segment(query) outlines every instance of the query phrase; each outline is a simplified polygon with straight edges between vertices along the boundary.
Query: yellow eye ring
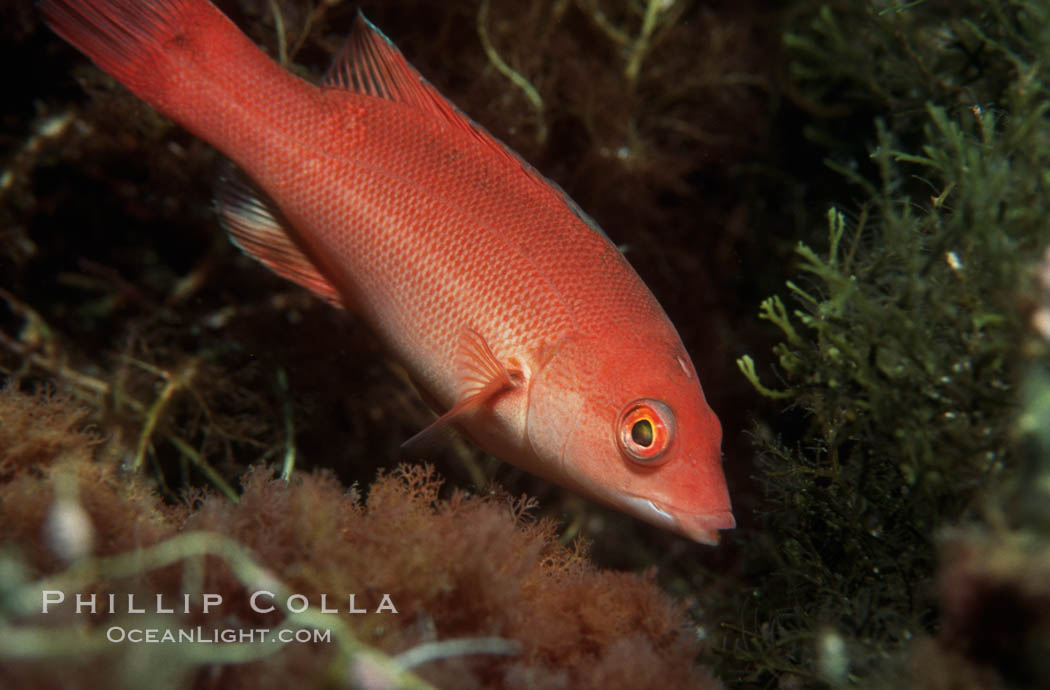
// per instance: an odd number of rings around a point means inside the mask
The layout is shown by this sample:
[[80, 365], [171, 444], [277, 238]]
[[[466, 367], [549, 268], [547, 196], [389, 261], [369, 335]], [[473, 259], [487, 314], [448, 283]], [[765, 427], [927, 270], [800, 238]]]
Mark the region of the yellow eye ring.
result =
[[669, 458], [664, 453], [673, 441], [675, 428], [673, 414], [666, 404], [652, 399], [639, 399], [628, 404], [617, 421], [617, 437], [620, 449], [627, 458], [639, 464], [649, 467], [661, 464]]

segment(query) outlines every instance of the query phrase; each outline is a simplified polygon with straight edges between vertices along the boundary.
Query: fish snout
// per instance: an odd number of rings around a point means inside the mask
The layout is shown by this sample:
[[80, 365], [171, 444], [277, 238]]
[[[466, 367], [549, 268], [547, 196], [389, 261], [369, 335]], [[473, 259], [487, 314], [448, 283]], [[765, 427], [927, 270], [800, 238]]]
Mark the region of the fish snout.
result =
[[706, 545], [717, 545], [720, 540], [719, 530], [733, 529], [736, 525], [735, 518], [730, 510], [708, 513], [692, 514], [665, 507], [650, 499], [639, 497], [628, 497], [626, 501], [629, 512], [653, 525], [672, 531]]

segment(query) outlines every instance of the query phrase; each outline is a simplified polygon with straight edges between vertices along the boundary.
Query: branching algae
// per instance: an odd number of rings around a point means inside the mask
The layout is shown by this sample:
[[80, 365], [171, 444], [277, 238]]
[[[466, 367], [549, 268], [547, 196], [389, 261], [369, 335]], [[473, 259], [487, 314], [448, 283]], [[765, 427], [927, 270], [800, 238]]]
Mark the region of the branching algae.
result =
[[[933, 585], [940, 531], [961, 522], [993, 522], [1004, 513], [1004, 493], [1026, 452], [1013, 432], [1020, 410], [1019, 388], [1034, 360], [1047, 361], [1046, 347], [1029, 347], [1032, 270], [1050, 242], [1050, 167], [1048, 10], [1037, 3], [997, 2], [946, 7], [944, 3], [819, 10], [807, 31], [787, 37], [802, 105], [827, 117], [848, 115], [860, 105], [882, 114], [870, 160], [875, 169], [844, 163], [842, 148], [829, 163], [863, 191], [866, 201], [828, 210], [826, 250], [799, 243], [797, 269], [784, 294], [763, 301], [759, 316], [778, 327], [782, 340], [774, 349], [774, 379], [746, 355], [737, 364], [759, 393], [803, 412], [803, 430], [757, 428], [758, 476], [768, 500], [752, 588], [741, 595], [738, 624], [727, 626], [726, 661], [745, 681], [904, 685], [884, 663], [915, 637], [958, 626], [961, 615], [939, 620], [939, 607], [951, 609], [953, 572], [960, 548], [980, 550], [980, 544], [944, 546], [939, 590]], [[905, 675], [915, 687], [941, 687], [944, 677], [930, 671]], [[822, 141], [840, 141], [842, 119], [829, 123]], [[973, 645], [941, 639], [953, 655], [965, 656]], [[1005, 676], [1006, 682], [1029, 681], [1032, 671]]]

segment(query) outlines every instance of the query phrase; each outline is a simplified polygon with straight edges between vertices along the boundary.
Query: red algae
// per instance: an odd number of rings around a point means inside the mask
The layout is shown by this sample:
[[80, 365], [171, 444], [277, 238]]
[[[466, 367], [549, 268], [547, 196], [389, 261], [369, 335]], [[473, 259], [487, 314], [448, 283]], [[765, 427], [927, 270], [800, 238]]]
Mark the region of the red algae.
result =
[[[363, 498], [327, 472], [301, 473], [287, 483], [260, 467], [245, 473], [238, 504], [216, 494], [193, 493], [179, 506], [166, 505], [149, 486], [96, 458], [99, 441], [77, 430], [81, 417], [69, 403], [7, 391], [0, 395], [0, 459], [6, 471], [0, 486], [0, 524], [7, 552], [18, 555], [24, 578], [4, 586], [28, 585], [26, 578], [49, 576], [34, 610], [18, 615], [7, 634], [42, 627], [50, 633], [18, 661], [12, 653], [0, 658], [8, 688], [126, 686], [146, 682], [131, 666], [165, 666], [161, 675], [170, 687], [223, 688], [342, 684], [348, 677], [337, 644], [319, 642], [278, 646], [258, 660], [234, 665], [208, 659], [221, 645], [208, 646], [194, 658], [186, 644], [114, 644], [111, 638], [141, 628], [164, 630], [277, 629], [296, 596], [337, 625], [347, 627], [359, 643], [390, 656], [424, 644], [460, 638], [499, 638], [517, 646], [518, 654], [463, 654], [422, 664], [412, 671], [438, 687], [475, 688], [576, 687], [631, 688], [717, 688], [719, 684], [693, 662], [700, 648], [681, 607], [658, 589], [652, 578], [600, 570], [588, 561], [583, 547], [559, 544], [553, 522], [530, 520], [525, 501], [514, 502], [498, 494], [481, 497], [460, 492], [441, 498], [441, 480], [429, 466], [405, 466], [379, 476]], [[97, 572], [75, 583], [57, 551], [45, 525], [64, 500], [85, 525], [87, 558], [140, 553], [144, 565], [121, 573], [111, 558], [96, 561]], [[150, 568], [148, 551], [201, 535], [224, 535], [232, 550]], [[261, 582], [246, 582], [237, 552], [243, 548], [267, 573]], [[59, 640], [74, 628], [83, 640], [77, 653], [62, 653]], [[74, 605], [77, 595], [96, 604], [94, 612]], [[72, 477], [75, 491], [63, 493], [63, 477]], [[104, 634], [112, 641], [99, 647], [89, 643]], [[44, 596], [56, 602], [41, 615]]]

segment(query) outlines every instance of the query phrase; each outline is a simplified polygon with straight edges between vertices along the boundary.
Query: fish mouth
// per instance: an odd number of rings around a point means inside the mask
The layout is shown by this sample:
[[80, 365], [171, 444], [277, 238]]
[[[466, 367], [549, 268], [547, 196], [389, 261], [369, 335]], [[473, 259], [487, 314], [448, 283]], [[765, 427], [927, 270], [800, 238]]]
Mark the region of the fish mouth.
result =
[[731, 529], [736, 526], [735, 518], [729, 510], [711, 513], [693, 514], [675, 514], [650, 499], [638, 497], [627, 497], [626, 502], [632, 514], [650, 523], [708, 545], [717, 545], [720, 540], [719, 530]]

